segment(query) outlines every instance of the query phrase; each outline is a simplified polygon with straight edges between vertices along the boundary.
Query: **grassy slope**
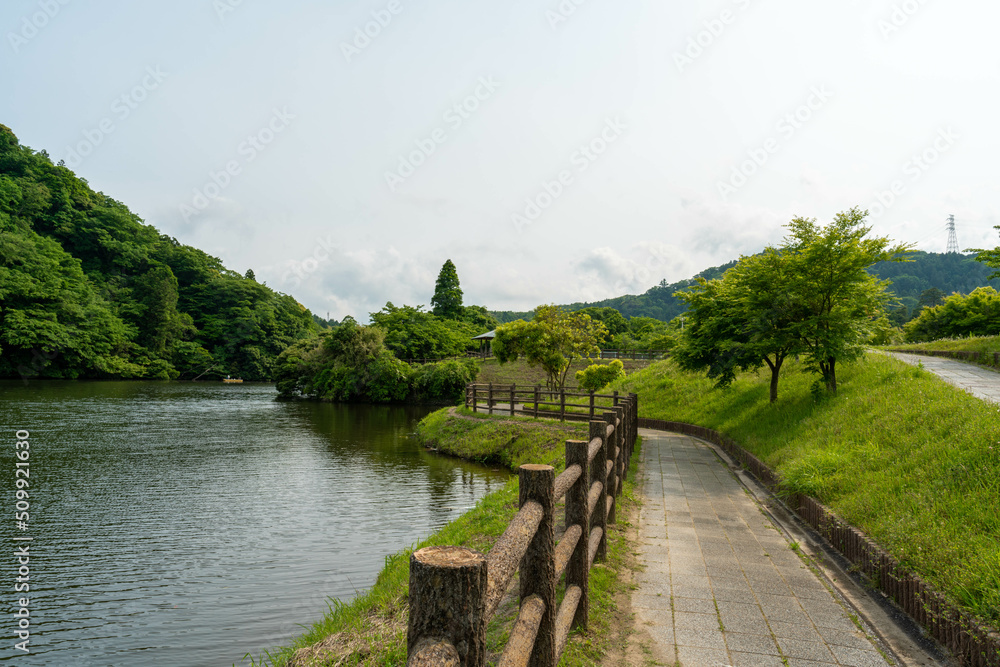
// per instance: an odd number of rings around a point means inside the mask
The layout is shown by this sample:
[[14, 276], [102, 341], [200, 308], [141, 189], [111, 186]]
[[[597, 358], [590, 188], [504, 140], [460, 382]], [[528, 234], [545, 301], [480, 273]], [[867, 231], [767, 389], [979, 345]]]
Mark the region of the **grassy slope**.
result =
[[1000, 444], [1000, 409], [949, 385], [929, 373], [875, 353], [860, 362], [839, 368], [840, 394], [815, 401], [809, 390], [816, 376], [804, 373], [798, 365], [785, 362], [777, 405], [768, 404], [768, 374], [744, 374], [730, 389], [718, 390], [703, 376], [679, 371], [668, 359], [626, 379], [613, 388], [638, 392], [641, 416], [688, 422], [710, 427], [732, 436], [784, 476], [786, 486], [817, 497], [956, 600], [995, 625], [1000, 621]]
[[990, 355], [995, 352], [1000, 352], [1000, 336], [973, 336], [962, 338], [946, 338], [928, 342], [893, 345], [887, 347], [894, 350], [928, 350], [980, 352]]
[[[502, 365], [494, 358], [483, 360], [481, 370], [475, 381], [481, 383], [516, 384], [520, 386], [531, 387], [537, 384], [545, 386], [546, 378], [545, 372], [539, 367], [531, 367], [522, 359]], [[567, 386], [576, 387], [575, 373], [588, 367], [592, 363], [586, 359], [572, 363], [567, 379]], [[621, 359], [627, 374], [648, 366], [650, 361]], [[594, 363], [605, 364], [610, 363], [611, 359], [595, 360]]]
[[[406, 627], [409, 556], [415, 549], [435, 545], [465, 546], [486, 552], [506, 528], [517, 509], [517, 478], [498, 491], [483, 498], [476, 507], [420, 544], [387, 558], [386, 565], [372, 588], [348, 604], [334, 604], [325, 618], [307, 630], [293, 645], [251, 660], [250, 664], [280, 667], [296, 665], [403, 665], [406, 659]], [[494, 464], [500, 464], [514, 470], [524, 462], [549, 463], [561, 471], [565, 466], [563, 444], [566, 439], [587, 437], [586, 426], [523, 418], [511, 420], [478, 416], [468, 419], [449, 417], [447, 408], [428, 415], [419, 427], [420, 438], [444, 452]], [[619, 575], [628, 547], [621, 531], [610, 531], [608, 562], [591, 570], [591, 624], [587, 632], [574, 634], [559, 665], [570, 667], [593, 665], [608, 649], [611, 636], [607, 631], [615, 608], [613, 596], [624, 588]], [[517, 608], [501, 609], [490, 626], [488, 640], [492, 652], [505, 645]], [[633, 501], [631, 482], [626, 482], [623, 513]], [[296, 649], [305, 649], [294, 658]]]

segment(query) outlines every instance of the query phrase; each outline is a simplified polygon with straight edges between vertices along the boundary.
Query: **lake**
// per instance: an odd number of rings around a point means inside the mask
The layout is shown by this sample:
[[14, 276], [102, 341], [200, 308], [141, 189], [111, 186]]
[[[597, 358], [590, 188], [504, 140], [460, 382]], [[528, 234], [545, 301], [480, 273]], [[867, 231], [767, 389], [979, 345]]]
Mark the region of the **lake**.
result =
[[[483, 495], [502, 486], [508, 474], [426, 452], [408, 436], [430, 408], [278, 402], [272, 384], [4, 381], [0, 383], [0, 498], [0, 531], [8, 556], [0, 560], [2, 603], [9, 612], [0, 617], [0, 661], [23, 665], [157, 665], [161, 667], [245, 664], [243, 654], [287, 643], [325, 612], [330, 598], [347, 600], [372, 585], [387, 556], [415, 543], [472, 507]], [[29, 431], [29, 521], [22, 531], [15, 522], [15, 434], [20, 428]], [[30, 654], [15, 649], [18, 599], [28, 595]], [[29, 548], [29, 593], [13, 592], [19, 566], [14, 549]]]

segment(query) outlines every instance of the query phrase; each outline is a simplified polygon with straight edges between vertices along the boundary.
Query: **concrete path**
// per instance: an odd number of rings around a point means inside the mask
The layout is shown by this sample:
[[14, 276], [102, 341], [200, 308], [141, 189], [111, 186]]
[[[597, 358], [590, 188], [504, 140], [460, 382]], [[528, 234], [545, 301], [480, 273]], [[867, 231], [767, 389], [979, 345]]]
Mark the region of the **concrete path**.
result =
[[885, 353], [912, 365], [922, 364], [926, 370], [937, 375], [947, 382], [967, 391], [978, 398], [1000, 404], [1000, 374], [996, 371], [973, 364], [947, 358], [915, 354], [892, 352]]
[[639, 521], [640, 560], [646, 568], [637, 575], [632, 601], [640, 643], [647, 646], [657, 664], [688, 667], [799, 667], [824, 665], [884, 666], [889, 664], [874, 639], [852, 620], [852, 612], [801, 559], [783, 532], [778, 529], [708, 444], [687, 436], [642, 429], [643, 443], [640, 489], [644, 499]]

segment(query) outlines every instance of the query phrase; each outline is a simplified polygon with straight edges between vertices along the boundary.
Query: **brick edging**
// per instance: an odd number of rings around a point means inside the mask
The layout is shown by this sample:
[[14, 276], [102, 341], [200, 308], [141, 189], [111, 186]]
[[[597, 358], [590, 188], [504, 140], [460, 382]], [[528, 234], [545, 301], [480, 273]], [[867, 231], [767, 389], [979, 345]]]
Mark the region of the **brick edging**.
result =
[[[795, 513], [828, 541], [831, 546], [866, 575], [871, 582], [935, 639], [950, 650], [963, 665], [971, 667], [1000, 667], [1000, 637], [980, 621], [955, 606], [861, 531], [845, 522], [814, 498], [801, 494], [786, 495], [786, 503]], [[639, 417], [639, 427], [685, 434], [705, 440], [719, 446], [753, 475], [774, 494], [780, 490], [780, 476], [731, 438], [712, 429], [686, 423]]]

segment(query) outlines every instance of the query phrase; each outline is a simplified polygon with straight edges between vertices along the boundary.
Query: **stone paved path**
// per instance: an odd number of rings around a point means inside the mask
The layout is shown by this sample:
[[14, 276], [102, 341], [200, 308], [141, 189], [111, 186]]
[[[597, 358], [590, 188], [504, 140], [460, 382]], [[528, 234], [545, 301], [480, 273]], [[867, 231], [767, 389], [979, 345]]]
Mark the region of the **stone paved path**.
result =
[[640, 486], [644, 499], [639, 522], [640, 559], [646, 568], [637, 575], [632, 601], [641, 643], [644, 635], [657, 663], [687, 667], [798, 667], [827, 665], [882, 666], [889, 664], [870, 639], [852, 620], [846, 608], [806, 565], [756, 502], [705, 442], [686, 436], [641, 428], [643, 465]]
[[947, 382], [967, 391], [976, 397], [996, 403], [1000, 403], [1000, 374], [996, 371], [969, 363], [947, 358], [914, 354], [893, 352], [885, 353], [912, 365], [922, 364], [926, 370], [937, 375]]

